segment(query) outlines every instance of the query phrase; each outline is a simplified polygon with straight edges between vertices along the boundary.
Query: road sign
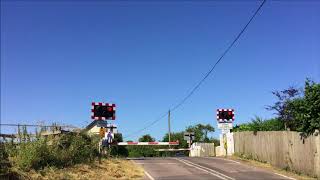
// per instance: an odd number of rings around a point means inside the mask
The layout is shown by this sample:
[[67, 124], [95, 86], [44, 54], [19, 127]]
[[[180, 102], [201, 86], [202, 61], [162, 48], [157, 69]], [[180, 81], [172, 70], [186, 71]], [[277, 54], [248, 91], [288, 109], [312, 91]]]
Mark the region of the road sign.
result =
[[233, 124], [231, 123], [218, 123], [218, 128], [221, 129], [232, 129], [233, 128]]
[[235, 118], [234, 113], [234, 109], [217, 109], [217, 117], [218, 123], [233, 122]]
[[194, 140], [194, 136], [195, 136], [194, 132], [185, 132], [184, 135], [184, 140], [189, 141], [187, 142]]
[[94, 102], [92, 103], [91, 114], [91, 118], [95, 120], [115, 120], [115, 116], [116, 108], [115, 104], [104, 103], [98, 102]]
[[104, 137], [106, 132], [105, 128], [101, 127], [100, 128], [99, 134], [102, 139]]
[[230, 133], [230, 129], [221, 129], [223, 135], [224, 134]]

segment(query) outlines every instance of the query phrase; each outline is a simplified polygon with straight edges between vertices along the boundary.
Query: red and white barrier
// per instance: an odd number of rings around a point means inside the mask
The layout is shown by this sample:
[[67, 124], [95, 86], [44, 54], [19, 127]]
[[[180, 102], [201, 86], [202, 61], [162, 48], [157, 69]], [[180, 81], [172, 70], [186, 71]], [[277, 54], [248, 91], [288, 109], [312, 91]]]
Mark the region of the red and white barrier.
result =
[[122, 146], [133, 145], [179, 145], [179, 142], [120, 142], [116, 144]]

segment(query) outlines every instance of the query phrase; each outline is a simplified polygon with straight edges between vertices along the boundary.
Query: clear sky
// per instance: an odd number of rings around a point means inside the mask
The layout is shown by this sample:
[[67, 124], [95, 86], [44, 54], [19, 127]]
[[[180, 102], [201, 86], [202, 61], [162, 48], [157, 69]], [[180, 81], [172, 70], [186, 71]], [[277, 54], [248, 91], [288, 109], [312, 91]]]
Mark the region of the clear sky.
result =
[[[192, 1], [157, 2], [137, 1], [83, 1], [77, 3], [70, 1], [12, 1], [1, 1], [1, 123], [35, 123], [39, 121], [64, 123], [83, 127], [92, 121], [90, 117], [91, 102], [96, 101], [117, 103], [117, 118], [114, 122], [125, 136], [143, 127], [165, 112], [173, 105], [183, 98], [196, 83], [201, 79], [239, 32], [262, 1]], [[272, 113], [265, 110], [264, 106], [272, 104], [275, 100], [270, 91], [280, 90], [292, 85], [302, 87], [307, 77], [320, 82], [320, 1], [300, 1], [268, 1], [240, 39], [201, 87], [181, 108], [171, 114], [172, 120], [172, 131], [182, 131], [186, 126], [198, 123], [209, 123], [217, 129], [215, 113], [217, 108], [234, 108], [236, 112], [235, 124], [247, 122], [256, 115], [266, 118], [273, 117]], [[134, 140], [141, 135], [148, 133], [160, 140], [167, 131], [167, 119], [165, 118], [147, 130], [129, 138]], [[2, 131], [9, 131], [8, 128], [2, 127]], [[218, 129], [212, 136], [218, 136]]]

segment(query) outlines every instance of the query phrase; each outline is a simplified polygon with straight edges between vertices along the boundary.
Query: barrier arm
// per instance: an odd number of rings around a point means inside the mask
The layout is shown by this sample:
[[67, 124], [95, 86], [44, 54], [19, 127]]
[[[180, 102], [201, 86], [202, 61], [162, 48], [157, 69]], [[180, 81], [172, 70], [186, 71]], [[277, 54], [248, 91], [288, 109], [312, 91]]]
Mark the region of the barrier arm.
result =
[[178, 140], [177, 142], [119, 142], [115, 145], [123, 146], [140, 145], [158, 145], [156, 146], [161, 145], [179, 145], [179, 144]]

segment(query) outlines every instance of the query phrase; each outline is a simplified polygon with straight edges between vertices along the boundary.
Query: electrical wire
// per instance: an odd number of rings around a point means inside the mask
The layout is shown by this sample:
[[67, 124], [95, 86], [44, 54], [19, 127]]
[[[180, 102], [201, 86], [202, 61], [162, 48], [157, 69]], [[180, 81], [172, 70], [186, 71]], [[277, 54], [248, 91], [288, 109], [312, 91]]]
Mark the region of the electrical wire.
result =
[[128, 135], [122, 138], [125, 138], [123, 139], [139, 134], [141, 132], [142, 132], [148, 128], [152, 126], [161, 120], [165, 117], [166, 117], [168, 113], [167, 112], [165, 113], [158, 118], [153, 121], [149, 124], [143, 128], [132, 133], [131, 133]]
[[[220, 57], [207, 73], [205, 75], [197, 84], [181, 101], [171, 108], [170, 107], [171, 111], [172, 112], [178, 109], [182, 105], [193, 95], [196, 90], [198, 90], [201, 85], [210, 75], [216, 67], [230, 50], [239, 39], [241, 36], [245, 31], [254, 18], [258, 13], [263, 6], [265, 4], [266, 0], [263, 0], [263, 1], [260, 5], [256, 10], [249, 20], [229, 46], [226, 49], [222, 54]], [[167, 113], [165, 114], [151, 123], [147, 126], [125, 137], [126, 138], [139, 133], [150, 127], [165, 117], [169, 113]]]

